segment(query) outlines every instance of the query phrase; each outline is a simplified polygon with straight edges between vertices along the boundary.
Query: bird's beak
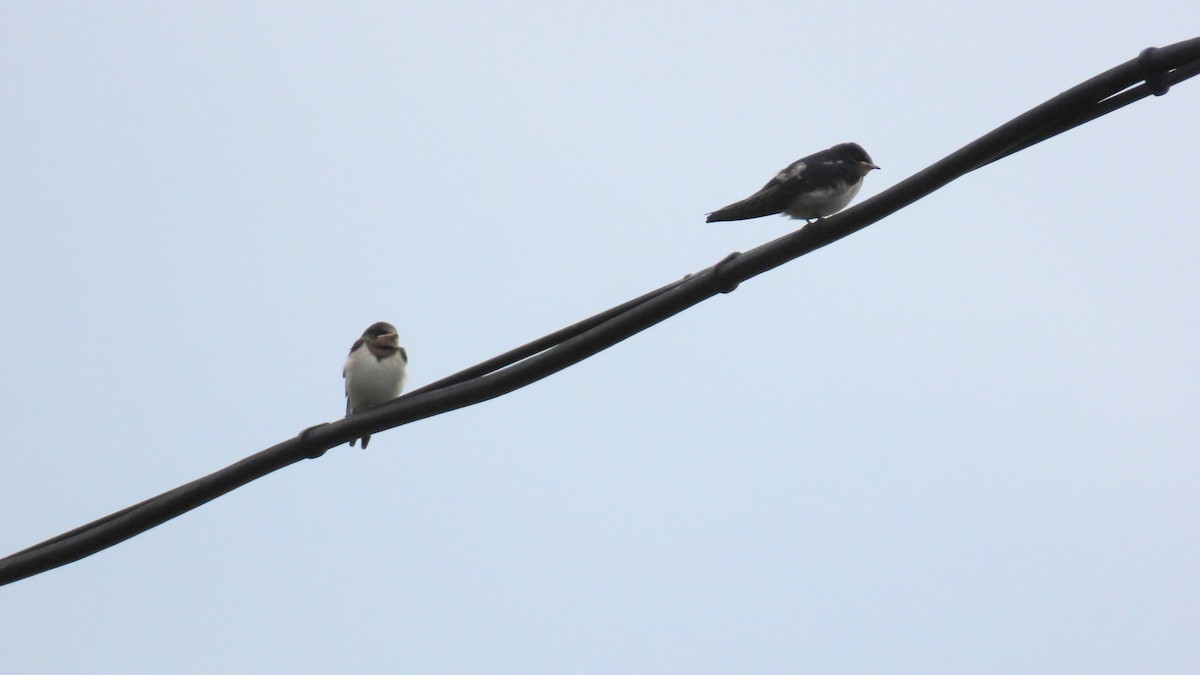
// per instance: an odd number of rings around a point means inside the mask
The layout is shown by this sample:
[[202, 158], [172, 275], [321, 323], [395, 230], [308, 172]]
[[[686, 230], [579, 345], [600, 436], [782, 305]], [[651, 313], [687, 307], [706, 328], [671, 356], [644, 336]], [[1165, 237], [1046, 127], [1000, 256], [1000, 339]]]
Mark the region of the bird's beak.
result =
[[389, 348], [399, 348], [398, 335], [393, 333], [387, 333], [377, 337], [374, 341], [377, 345]]
[[864, 174], [872, 170], [878, 170], [882, 168], [870, 162], [859, 162]]

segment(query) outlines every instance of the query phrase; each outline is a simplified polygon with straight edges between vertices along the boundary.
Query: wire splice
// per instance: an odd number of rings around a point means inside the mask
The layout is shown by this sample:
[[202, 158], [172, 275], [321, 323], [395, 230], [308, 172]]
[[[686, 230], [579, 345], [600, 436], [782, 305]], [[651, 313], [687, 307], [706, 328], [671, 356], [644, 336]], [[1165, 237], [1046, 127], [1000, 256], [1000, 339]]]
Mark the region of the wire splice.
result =
[[1165, 78], [1166, 74], [1165, 70], [1157, 66], [1158, 48], [1153, 46], [1145, 49], [1138, 55], [1138, 64], [1143, 74], [1143, 78], [1151, 93], [1156, 96], [1163, 96], [1169, 91], [1170, 87]]
[[734, 251], [711, 268], [711, 273], [716, 287], [720, 293], [725, 294], [731, 293], [738, 288], [740, 281], [727, 274], [725, 268], [728, 264], [742, 255], [741, 251]]

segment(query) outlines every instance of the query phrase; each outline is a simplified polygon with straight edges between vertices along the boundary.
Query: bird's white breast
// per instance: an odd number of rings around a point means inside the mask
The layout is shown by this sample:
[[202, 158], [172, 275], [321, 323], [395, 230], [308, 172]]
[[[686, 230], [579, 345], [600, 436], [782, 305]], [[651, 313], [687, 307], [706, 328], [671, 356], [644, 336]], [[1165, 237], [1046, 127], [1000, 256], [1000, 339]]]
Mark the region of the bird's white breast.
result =
[[382, 360], [376, 359], [365, 346], [353, 352], [348, 358], [345, 368], [345, 385], [349, 408], [353, 410], [362, 410], [399, 396], [402, 391], [406, 373], [406, 366], [404, 361], [398, 354]]
[[825, 217], [839, 211], [849, 204], [862, 187], [862, 180], [849, 187], [807, 191], [797, 197], [783, 212], [790, 216], [799, 219], [808, 219]]

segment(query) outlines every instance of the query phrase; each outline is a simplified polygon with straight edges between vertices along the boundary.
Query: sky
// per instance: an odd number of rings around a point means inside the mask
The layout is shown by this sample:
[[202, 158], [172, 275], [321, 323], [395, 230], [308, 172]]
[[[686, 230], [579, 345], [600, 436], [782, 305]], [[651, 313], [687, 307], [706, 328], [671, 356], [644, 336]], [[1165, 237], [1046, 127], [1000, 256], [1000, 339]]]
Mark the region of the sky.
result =
[[[495, 400], [375, 435], [369, 450], [344, 447], [279, 471], [102, 553], [0, 589], [0, 671], [15, 673], [1153, 673], [1186, 672], [1200, 662], [1200, 360], [1197, 79], [975, 172], [861, 232], [739, 286], [549, 379]], [[394, 322], [408, 353], [412, 389], [792, 231], [799, 223], [779, 217], [706, 225], [704, 214], [748, 195], [794, 159], [843, 141], [860, 142], [877, 162], [857, 201], [869, 198], [1022, 112], [1142, 51], [1200, 35], [1200, 6], [1191, 0], [1142, 3], [618, 2], [597, 3], [5, 3], [0, 6], [0, 298], [0, 458], [0, 556], [16, 551], [223, 467], [344, 412], [341, 366], [351, 342], [373, 321]]]

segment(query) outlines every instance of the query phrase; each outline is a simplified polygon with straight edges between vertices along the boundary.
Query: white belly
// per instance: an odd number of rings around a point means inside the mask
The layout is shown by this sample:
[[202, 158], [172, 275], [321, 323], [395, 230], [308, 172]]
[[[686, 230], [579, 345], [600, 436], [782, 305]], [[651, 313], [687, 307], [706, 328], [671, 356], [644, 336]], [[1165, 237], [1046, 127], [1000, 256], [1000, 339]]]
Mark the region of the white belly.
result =
[[366, 349], [360, 349], [349, 358], [345, 370], [345, 386], [349, 411], [360, 411], [394, 398], [401, 394], [406, 374], [404, 361], [398, 355], [379, 361]]
[[794, 200], [784, 212], [793, 218], [802, 219], [809, 219], [829, 216], [845, 208], [861, 189], [862, 180], [847, 189], [830, 189], [812, 192], [803, 195]]

